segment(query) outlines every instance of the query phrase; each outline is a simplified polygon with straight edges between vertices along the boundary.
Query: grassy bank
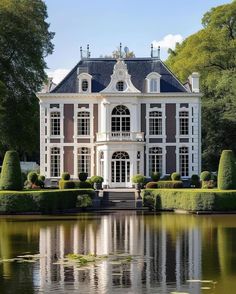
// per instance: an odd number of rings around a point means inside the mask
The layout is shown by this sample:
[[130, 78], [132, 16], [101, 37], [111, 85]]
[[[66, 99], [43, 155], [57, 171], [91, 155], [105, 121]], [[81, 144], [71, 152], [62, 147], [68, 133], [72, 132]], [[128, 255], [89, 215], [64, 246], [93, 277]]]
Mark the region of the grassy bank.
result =
[[155, 210], [166, 210], [181, 209], [191, 211], [231, 211], [236, 210], [236, 190], [200, 189], [146, 189], [142, 191], [143, 204]]
[[65, 190], [42, 190], [34, 191], [30, 190], [22, 191], [0, 191], [0, 213], [13, 213], [32, 212], [51, 213], [64, 210], [76, 208], [77, 200], [77, 195], [85, 195], [94, 196], [94, 189], [67, 189]]

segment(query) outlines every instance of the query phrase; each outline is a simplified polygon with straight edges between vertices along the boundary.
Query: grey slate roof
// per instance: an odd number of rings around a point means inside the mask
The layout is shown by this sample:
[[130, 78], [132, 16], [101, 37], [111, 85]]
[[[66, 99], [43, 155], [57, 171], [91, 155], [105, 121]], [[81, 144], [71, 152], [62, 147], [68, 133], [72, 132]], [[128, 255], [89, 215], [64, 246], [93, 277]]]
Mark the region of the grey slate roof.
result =
[[[92, 76], [92, 92], [99, 92], [106, 88], [110, 82], [110, 78], [113, 72], [113, 68], [116, 62], [116, 59], [110, 58], [90, 58], [88, 59], [82, 59], [69, 73], [52, 91], [52, 93], [74, 93], [78, 92], [77, 87], [77, 76], [78, 68], [84, 72], [84, 70]], [[130, 59], [124, 59], [124, 61], [127, 65], [128, 71], [131, 76], [131, 80], [134, 86], [142, 92], [145, 92], [145, 79], [148, 74], [152, 72], [156, 72], [161, 75], [160, 88], [161, 92], [187, 92], [187, 89], [183, 86], [169, 69], [165, 66], [161, 60], [153, 58], [134, 58]]]

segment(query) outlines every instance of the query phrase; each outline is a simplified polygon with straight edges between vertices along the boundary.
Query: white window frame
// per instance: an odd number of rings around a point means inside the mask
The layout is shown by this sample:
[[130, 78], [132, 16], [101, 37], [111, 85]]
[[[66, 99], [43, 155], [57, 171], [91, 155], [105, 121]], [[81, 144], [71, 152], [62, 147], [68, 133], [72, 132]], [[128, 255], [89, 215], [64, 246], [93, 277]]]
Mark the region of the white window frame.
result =
[[[149, 129], [148, 127], [149, 132], [149, 136], [152, 137], [162, 137], [163, 135], [163, 114], [162, 110], [158, 108], [158, 110], [155, 110], [151, 109], [148, 114], [148, 119]], [[161, 115], [154, 115], [152, 114], [157, 114], [157, 113]], [[157, 123], [154, 122], [158, 121], [157, 122]], [[157, 127], [157, 128], [155, 127], [156, 125]], [[158, 132], [153, 132], [156, 131]]]
[[[163, 161], [164, 154], [163, 149], [163, 147], [155, 146], [150, 146], [148, 149], [148, 172], [150, 177], [152, 172], [157, 172], [161, 173], [162, 176], [164, 168]], [[152, 169], [151, 168], [153, 164], [152, 164], [151, 160], [153, 160], [154, 158], [154, 166], [155, 166], [154, 170]], [[157, 168], [156, 168], [159, 163], [160, 168], [158, 171]]]
[[184, 178], [188, 178], [190, 175], [190, 156], [189, 147], [185, 146], [181, 146], [180, 148], [179, 146], [179, 169], [180, 175]]
[[[80, 146], [82, 147], [77, 148], [77, 175], [79, 175], [79, 173], [84, 172], [82, 173], [87, 173], [88, 177], [92, 177], [91, 176], [92, 167], [91, 169], [92, 157], [92, 152], [91, 148], [84, 146]], [[83, 168], [80, 167], [83, 166]]]
[[[50, 137], [55, 137], [60, 138], [62, 134], [61, 135], [62, 130], [61, 117], [61, 111], [57, 109], [58, 110], [54, 110], [50, 111]], [[59, 133], [55, 132], [54, 133], [55, 129], [53, 128], [58, 127], [58, 120], [59, 122], [59, 128], [57, 128], [59, 131]], [[53, 117], [52, 115], [54, 114], [58, 114], [58, 117]]]
[[[182, 137], [189, 137], [190, 135], [190, 119], [189, 110], [183, 109], [179, 109], [178, 118], [179, 136]], [[186, 115], [182, 115], [183, 113], [188, 114]], [[187, 133], [184, 132], [188, 131], [187, 132]]]
[[160, 83], [161, 75], [159, 73], [155, 72], [152, 72], [148, 74], [146, 78], [147, 88], [147, 93], [160, 93]]
[[[91, 111], [90, 113], [89, 109], [82, 110], [80, 109], [77, 113], [77, 137], [90, 137], [91, 135]], [[88, 114], [86, 117], [85, 114]], [[81, 131], [81, 133], [78, 132]], [[79, 116], [82, 115], [81, 117]]]
[[[53, 178], [60, 178], [61, 174], [61, 148], [59, 147], [55, 147], [55, 146], [50, 148], [50, 177]], [[60, 166], [56, 169], [60, 170], [56, 173], [55, 171], [56, 171], [55, 163], [56, 163]], [[56, 151], [57, 149], [57, 153]]]
[[[78, 92], [81, 93], [86, 94], [91, 93], [92, 89], [92, 76], [90, 74], [86, 73], [82, 73], [78, 75]], [[83, 91], [82, 86], [82, 84], [85, 79], [88, 83], [88, 87], [86, 91]]]

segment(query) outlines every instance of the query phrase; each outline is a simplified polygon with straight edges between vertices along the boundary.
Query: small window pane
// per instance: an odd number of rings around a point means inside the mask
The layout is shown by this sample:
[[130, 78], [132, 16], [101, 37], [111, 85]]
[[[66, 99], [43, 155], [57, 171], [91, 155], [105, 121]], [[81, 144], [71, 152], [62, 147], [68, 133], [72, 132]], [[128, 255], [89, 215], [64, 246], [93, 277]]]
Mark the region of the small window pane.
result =
[[83, 92], [87, 92], [88, 88], [88, 81], [86, 80], [82, 80], [82, 90]]

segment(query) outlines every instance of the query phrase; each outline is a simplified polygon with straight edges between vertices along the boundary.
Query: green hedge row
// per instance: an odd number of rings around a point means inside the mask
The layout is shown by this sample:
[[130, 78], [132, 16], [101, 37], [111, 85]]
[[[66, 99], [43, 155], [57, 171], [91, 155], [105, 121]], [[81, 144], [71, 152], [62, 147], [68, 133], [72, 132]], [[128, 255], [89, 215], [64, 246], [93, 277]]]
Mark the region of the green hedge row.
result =
[[28, 191], [22, 191], [18, 192], [14, 191], [0, 191], [0, 212], [5, 213], [12, 213], [31, 212], [52, 213], [57, 211], [76, 208], [77, 199], [78, 195], [88, 195], [92, 197], [94, 195], [94, 191], [90, 189], [85, 189], [81, 190], [72, 189], [74, 190], [50, 190]]
[[91, 189], [93, 188], [92, 184], [88, 181], [69, 180], [65, 180], [61, 179], [59, 182], [59, 189]]
[[227, 191], [213, 190], [205, 190], [201, 189], [197, 190], [187, 189], [152, 189], [146, 189], [142, 191], [143, 205], [154, 209], [155, 210], [166, 210], [181, 209], [191, 211], [231, 211], [236, 210], [236, 190]]
[[151, 182], [147, 183], [146, 188], [149, 189], [156, 189], [158, 188], [165, 189], [169, 188], [167, 189], [182, 188], [183, 186], [183, 182], [179, 180], [173, 180], [171, 181], [165, 181]]

